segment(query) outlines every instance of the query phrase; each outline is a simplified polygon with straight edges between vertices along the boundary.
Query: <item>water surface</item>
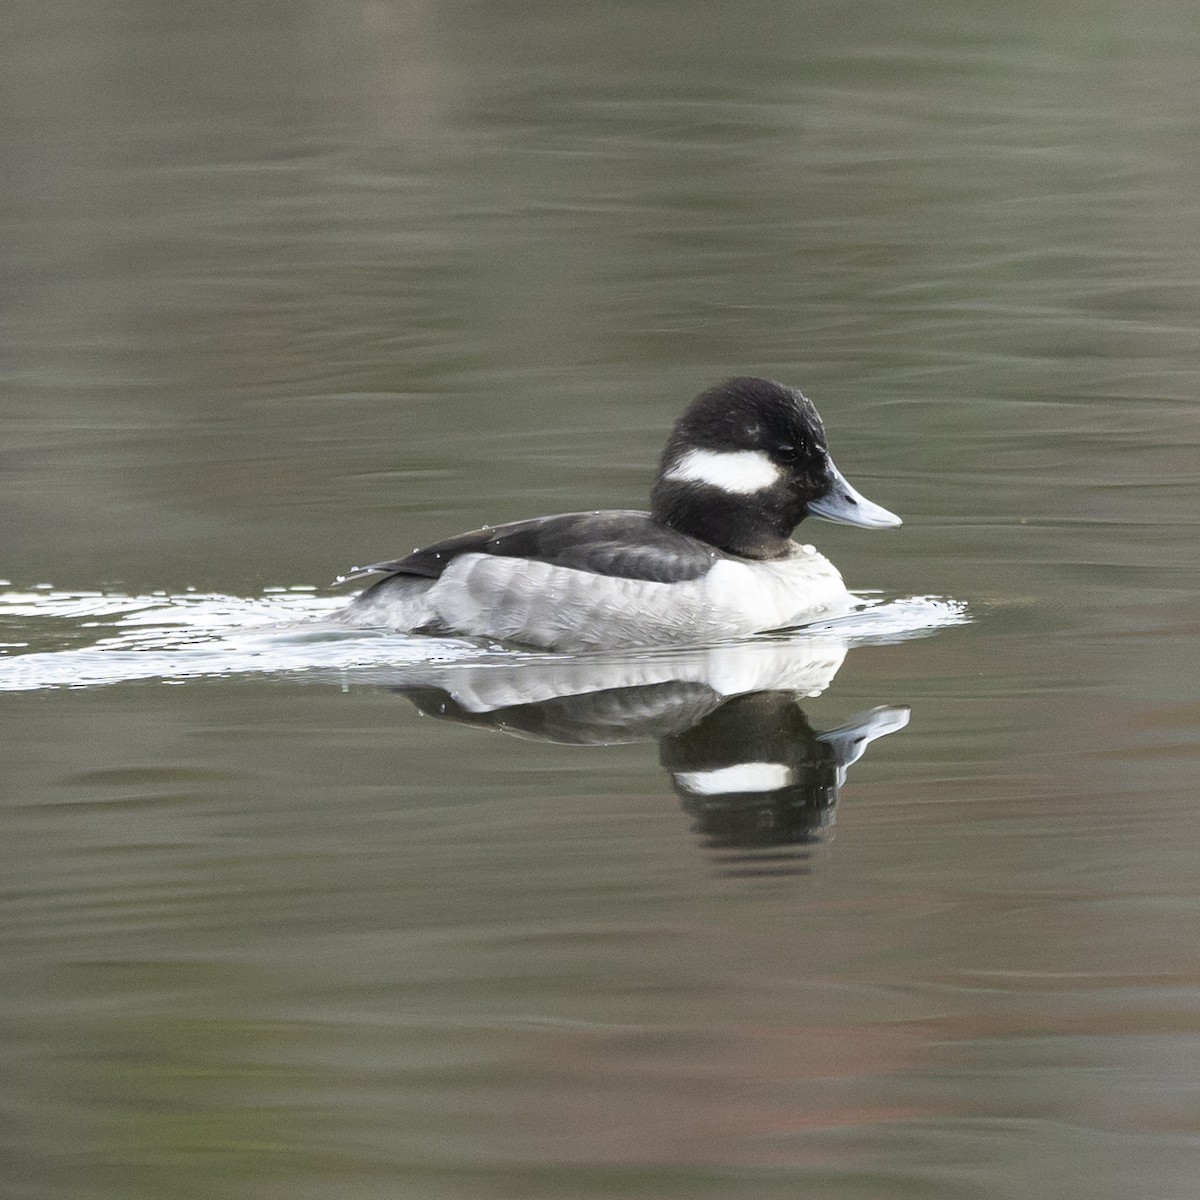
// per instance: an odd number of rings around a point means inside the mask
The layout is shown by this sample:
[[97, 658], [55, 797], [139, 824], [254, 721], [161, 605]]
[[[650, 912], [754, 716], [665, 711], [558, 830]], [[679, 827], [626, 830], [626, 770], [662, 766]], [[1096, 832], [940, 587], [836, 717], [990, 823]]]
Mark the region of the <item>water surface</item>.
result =
[[[1194, 1198], [1200, 1167], [1200, 913], [1195, 825], [1200, 329], [1196, 165], [1199, 29], [1188, 6], [823, 5], [530, 7], [350, 2], [325, 9], [54, 1], [2, 17], [6, 117], [0, 137], [0, 400], [4, 408], [0, 714], [3, 730], [3, 1185], [12, 1197], [854, 1197]], [[280, 635], [276, 625], [329, 613], [334, 575], [466, 528], [553, 511], [642, 505], [666, 427], [701, 386], [743, 371], [802, 385], [823, 411], [838, 466], [907, 524], [892, 535], [806, 524], [811, 539], [901, 627], [812, 631], [712, 655], [555, 667], [503, 649]]]

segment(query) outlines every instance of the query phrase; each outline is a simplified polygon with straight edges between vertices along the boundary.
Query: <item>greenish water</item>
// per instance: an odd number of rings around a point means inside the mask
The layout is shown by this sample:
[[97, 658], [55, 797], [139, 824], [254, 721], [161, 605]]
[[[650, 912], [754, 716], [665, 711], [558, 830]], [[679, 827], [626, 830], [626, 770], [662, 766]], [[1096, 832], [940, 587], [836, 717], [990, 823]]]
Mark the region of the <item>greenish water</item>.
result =
[[[804, 5], [158, 4], [55, 1], [0, 16], [0, 402], [3, 406], [0, 711], [3, 746], [0, 1194], [21, 1198], [918, 1197], [1193, 1200], [1200, 1169], [1200, 879], [1196, 830], [1200, 255], [1199, 19], [1188, 5]], [[666, 427], [693, 392], [736, 371], [801, 384], [823, 411], [836, 461], [865, 493], [907, 520], [895, 535], [807, 524], [802, 533], [880, 601], [885, 621], [732, 652], [582, 670], [436, 644], [431, 669], [408, 641], [336, 643], [267, 626], [328, 612], [338, 572], [479, 524], [577, 508], [641, 506]], [[720, 804], [704, 789], [738, 754], [792, 771], [778, 804]], [[881, 705], [900, 717], [838, 778], [835, 730]]]

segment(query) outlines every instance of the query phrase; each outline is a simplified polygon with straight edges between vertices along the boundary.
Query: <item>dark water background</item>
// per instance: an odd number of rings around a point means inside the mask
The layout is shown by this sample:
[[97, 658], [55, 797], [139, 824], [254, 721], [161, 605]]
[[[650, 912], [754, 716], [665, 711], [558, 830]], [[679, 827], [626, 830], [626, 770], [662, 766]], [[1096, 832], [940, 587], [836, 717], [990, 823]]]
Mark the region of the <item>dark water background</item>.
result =
[[[0, 1193], [16, 1198], [766, 1197], [1191, 1199], [1200, 1194], [1200, 903], [1197, 487], [1200, 483], [1200, 17], [1192, 4], [794, 4], [170, 3], [48, 0], [0, 14], [0, 358], [5, 668], [0, 853]], [[911, 705], [911, 719], [850, 768], [832, 825], [782, 859], [733, 855], [682, 804], [654, 740], [571, 746], [422, 717], [382, 679], [244, 670], [169, 684], [148, 670], [102, 687], [48, 687], [103, 633], [96, 596], [212, 594], [251, 604], [283, 588], [316, 605], [338, 571], [480, 524], [570, 508], [641, 505], [666, 426], [695, 390], [736, 371], [802, 384], [822, 408], [839, 465], [866, 494], [907, 518], [896, 535], [804, 527], [856, 586], [966, 601], [974, 621], [916, 640], [852, 646], [835, 681], [803, 706], [815, 730], [877, 705]]]

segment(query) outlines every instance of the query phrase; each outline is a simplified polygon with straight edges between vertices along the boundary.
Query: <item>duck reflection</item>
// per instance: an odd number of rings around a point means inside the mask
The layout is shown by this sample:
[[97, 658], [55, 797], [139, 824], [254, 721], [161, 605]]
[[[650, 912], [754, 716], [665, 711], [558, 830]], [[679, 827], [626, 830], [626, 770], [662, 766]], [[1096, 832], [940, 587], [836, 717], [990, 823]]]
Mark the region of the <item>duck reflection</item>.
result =
[[520, 660], [409, 669], [393, 688], [426, 715], [556, 743], [587, 745], [658, 741], [661, 761], [684, 808], [724, 873], [754, 875], [791, 874], [805, 869], [810, 849], [829, 825], [848, 770], [872, 741], [903, 728], [910, 717], [907, 707], [879, 707], [854, 715], [835, 728], [818, 732], [810, 723], [800, 703], [825, 691], [845, 658], [846, 644], [829, 640], [797, 639], [789, 641], [760, 641], [705, 651], [603, 659], [524, 658]]

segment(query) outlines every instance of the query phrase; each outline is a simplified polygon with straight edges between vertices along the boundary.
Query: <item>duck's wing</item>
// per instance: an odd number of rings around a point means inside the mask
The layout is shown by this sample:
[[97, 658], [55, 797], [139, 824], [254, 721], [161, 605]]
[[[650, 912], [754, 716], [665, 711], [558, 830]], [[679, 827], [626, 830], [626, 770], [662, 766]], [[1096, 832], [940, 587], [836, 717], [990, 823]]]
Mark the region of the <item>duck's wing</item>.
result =
[[453, 560], [465, 554], [487, 554], [501, 557], [524, 558], [601, 575], [667, 583], [682, 582], [702, 577], [723, 554], [704, 542], [659, 524], [646, 512], [617, 510], [613, 511], [564, 514], [484, 528], [452, 537], [398, 559], [355, 569], [340, 580], [344, 582], [376, 574], [385, 578], [400, 575], [437, 579]]

